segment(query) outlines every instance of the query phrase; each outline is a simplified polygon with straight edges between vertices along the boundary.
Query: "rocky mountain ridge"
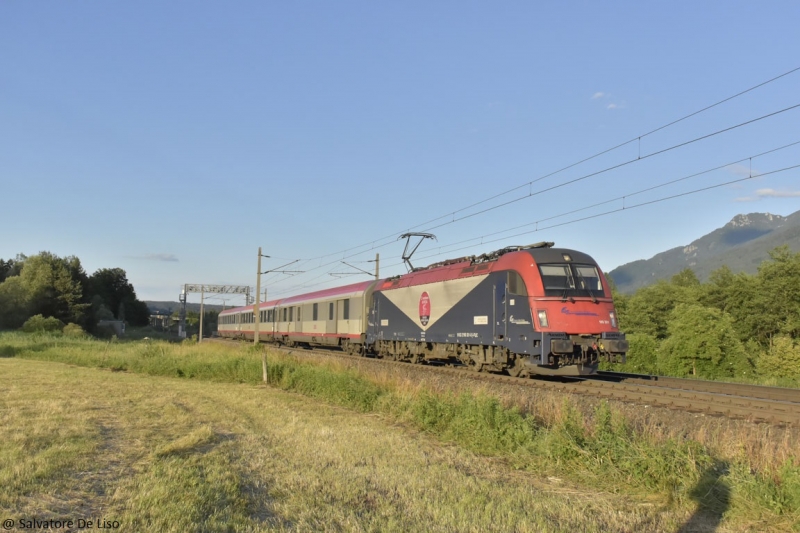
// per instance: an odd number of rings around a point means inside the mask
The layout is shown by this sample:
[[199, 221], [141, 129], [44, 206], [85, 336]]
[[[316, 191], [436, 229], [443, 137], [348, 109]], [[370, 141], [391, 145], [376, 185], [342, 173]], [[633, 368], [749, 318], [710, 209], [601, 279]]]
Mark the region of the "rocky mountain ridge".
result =
[[668, 279], [685, 268], [691, 268], [703, 282], [711, 273], [725, 264], [735, 272], [756, 273], [759, 264], [769, 258], [769, 251], [786, 243], [794, 251], [800, 251], [800, 210], [786, 217], [767, 213], [738, 214], [725, 225], [699, 238], [688, 245], [671, 249], [657, 254], [650, 259], [631, 262], [613, 269], [609, 274], [621, 292], [629, 293], [662, 279]]

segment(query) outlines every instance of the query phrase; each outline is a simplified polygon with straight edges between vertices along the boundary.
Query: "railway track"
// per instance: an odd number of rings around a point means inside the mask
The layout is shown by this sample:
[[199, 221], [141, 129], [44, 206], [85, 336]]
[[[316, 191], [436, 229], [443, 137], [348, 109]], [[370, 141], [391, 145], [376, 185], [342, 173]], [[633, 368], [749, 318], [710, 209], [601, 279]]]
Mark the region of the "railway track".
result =
[[725, 394], [770, 400], [800, 403], [800, 389], [794, 389], [746, 384], [706, 381], [701, 380], [654, 376], [608, 372], [599, 372], [600, 377], [618, 378], [627, 383], [637, 383], [679, 389]]
[[[522, 379], [498, 374], [478, 373], [453, 366], [423, 365], [412, 365], [416, 368], [425, 368], [429, 371], [453, 375], [476, 381], [490, 381], [570, 393], [689, 412], [781, 425], [800, 427], [800, 389], [791, 389], [742, 384], [608, 372], [600, 372], [597, 376], [588, 378], [544, 379]], [[409, 363], [353, 356], [335, 350], [276, 347], [271, 348], [294, 353], [312, 354], [374, 364], [409, 366]], [[239, 342], [220, 339], [216, 342]]]

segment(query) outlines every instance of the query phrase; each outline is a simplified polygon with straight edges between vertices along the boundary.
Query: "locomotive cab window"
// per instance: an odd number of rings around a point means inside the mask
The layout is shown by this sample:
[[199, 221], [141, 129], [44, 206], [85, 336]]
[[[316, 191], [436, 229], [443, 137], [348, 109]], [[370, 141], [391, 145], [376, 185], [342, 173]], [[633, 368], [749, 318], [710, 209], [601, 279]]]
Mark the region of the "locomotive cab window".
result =
[[552, 264], [538, 265], [546, 296], [579, 297], [594, 297], [603, 295], [602, 282], [596, 267], [592, 265], [578, 264]]
[[603, 289], [601, 280], [597, 270], [595, 267], [587, 265], [575, 265], [575, 270], [577, 274], [577, 278], [578, 284], [581, 288], [593, 291], [598, 291], [602, 293]]

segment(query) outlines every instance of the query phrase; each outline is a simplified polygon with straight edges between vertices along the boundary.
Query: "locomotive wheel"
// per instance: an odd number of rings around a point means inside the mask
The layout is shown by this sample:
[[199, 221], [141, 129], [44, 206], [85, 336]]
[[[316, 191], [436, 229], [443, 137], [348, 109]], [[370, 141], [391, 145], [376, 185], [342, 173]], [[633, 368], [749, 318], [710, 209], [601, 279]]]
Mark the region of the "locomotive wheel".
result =
[[514, 365], [510, 367], [506, 370], [508, 374], [513, 377], [526, 377], [529, 375], [525, 367], [523, 360], [519, 358], [515, 360]]

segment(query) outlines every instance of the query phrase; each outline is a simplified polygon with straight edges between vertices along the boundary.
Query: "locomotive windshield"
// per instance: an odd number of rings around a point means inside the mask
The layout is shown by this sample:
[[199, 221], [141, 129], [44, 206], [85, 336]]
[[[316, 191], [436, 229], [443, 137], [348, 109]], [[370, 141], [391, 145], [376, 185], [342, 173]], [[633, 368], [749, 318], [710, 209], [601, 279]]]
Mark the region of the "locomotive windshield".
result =
[[592, 265], [566, 263], [562, 264], [549, 264], [539, 265], [546, 296], [579, 297], [595, 297], [604, 295], [602, 283], [597, 269]]

